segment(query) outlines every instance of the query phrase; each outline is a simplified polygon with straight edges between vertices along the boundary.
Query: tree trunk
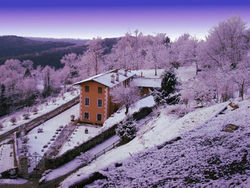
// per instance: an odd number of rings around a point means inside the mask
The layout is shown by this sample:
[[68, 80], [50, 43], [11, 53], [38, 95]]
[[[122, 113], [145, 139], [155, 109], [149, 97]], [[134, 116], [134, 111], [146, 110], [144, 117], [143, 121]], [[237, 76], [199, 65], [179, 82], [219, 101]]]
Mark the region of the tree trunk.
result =
[[126, 110], [125, 113], [127, 116], [129, 109], [129, 105], [125, 105]]
[[239, 97], [241, 97], [243, 101], [244, 99], [244, 80], [242, 84], [240, 84]]

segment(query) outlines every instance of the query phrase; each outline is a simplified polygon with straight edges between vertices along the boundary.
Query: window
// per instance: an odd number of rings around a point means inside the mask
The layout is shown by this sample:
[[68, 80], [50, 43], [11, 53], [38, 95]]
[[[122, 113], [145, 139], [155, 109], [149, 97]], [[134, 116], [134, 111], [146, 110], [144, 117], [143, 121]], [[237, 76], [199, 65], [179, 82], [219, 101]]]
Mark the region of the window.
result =
[[102, 92], [102, 87], [98, 87], [98, 93], [101, 94]]
[[89, 120], [89, 113], [88, 112], [84, 112], [84, 118], [85, 120]]
[[97, 121], [102, 121], [102, 114], [97, 114]]
[[102, 99], [98, 99], [97, 104], [98, 102], [98, 107], [102, 107]]
[[90, 102], [89, 98], [85, 98], [85, 106], [89, 106]]
[[89, 86], [85, 86], [85, 92], [89, 92]]

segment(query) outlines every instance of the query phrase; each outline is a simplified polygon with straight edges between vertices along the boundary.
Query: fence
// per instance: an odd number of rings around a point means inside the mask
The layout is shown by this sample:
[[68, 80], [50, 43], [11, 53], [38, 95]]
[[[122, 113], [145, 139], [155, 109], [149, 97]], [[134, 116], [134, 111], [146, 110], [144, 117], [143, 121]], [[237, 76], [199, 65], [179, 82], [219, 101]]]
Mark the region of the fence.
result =
[[118, 140], [111, 145], [105, 148], [104, 149], [93, 156], [93, 160], [94, 160], [104, 154], [117, 146], [121, 141], [120, 139]]

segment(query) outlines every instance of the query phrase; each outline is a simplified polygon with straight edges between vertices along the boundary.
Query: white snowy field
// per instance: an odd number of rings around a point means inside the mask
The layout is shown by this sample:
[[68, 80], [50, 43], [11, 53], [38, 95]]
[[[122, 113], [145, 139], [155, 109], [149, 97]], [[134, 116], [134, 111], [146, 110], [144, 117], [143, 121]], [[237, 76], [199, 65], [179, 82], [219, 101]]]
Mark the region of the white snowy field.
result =
[[61, 183], [60, 187], [67, 187], [71, 185], [71, 184], [80, 180], [87, 175], [93, 173], [106, 167], [114, 163], [125, 159], [131, 157], [131, 156], [148, 148], [151, 148], [157, 145], [159, 145], [188, 131], [193, 129], [198, 126], [203, 124], [209, 120], [217, 114], [223, 109], [227, 106], [227, 103], [222, 103], [206, 108], [197, 110], [188, 114], [182, 118], [178, 119], [178, 117], [171, 115], [167, 115], [166, 112], [169, 109], [159, 109], [160, 115], [156, 117], [147, 123], [138, 133], [137, 137], [127, 144], [119, 147], [110, 151], [104, 155], [100, 156], [97, 160], [93, 161], [90, 165], [82, 168], [67, 178]]
[[14, 155], [13, 144], [2, 144], [4, 145], [0, 145], [0, 173], [1, 173], [10, 169], [11, 169], [15, 168], [14, 161]]
[[[83, 164], [83, 160], [85, 160], [86, 154], [86, 153], [83, 154], [77, 157], [71, 161], [63, 165], [56, 169], [51, 170], [49, 173], [44, 176], [43, 177], [40, 181], [44, 180], [43, 179], [47, 181], [47, 182], [53, 180], [69, 173], [81, 166]], [[110, 147], [112, 144], [120, 139], [117, 135], [114, 136], [108, 139], [99, 145], [89, 150], [87, 153], [92, 157], [100, 152], [104, 149]]]
[[[59, 134], [60, 129], [61, 129], [71, 121], [71, 115], [75, 115], [76, 119], [79, 115], [79, 104], [77, 104], [62, 113], [47, 121], [39, 126], [38, 126], [32, 130], [27, 134], [28, 139], [29, 139], [27, 144], [28, 146], [28, 151], [30, 155], [40, 156], [40, 157], [44, 155], [48, 148]], [[31, 170], [33, 168], [36, 163], [35, 163], [31, 166]], [[39, 131], [37, 130], [42, 129], [42, 132], [38, 133]]]
[[[74, 148], [75, 147], [83, 143], [92, 138], [98, 134], [101, 128], [97, 126], [95, 128], [93, 125], [89, 125], [85, 124], [87, 125], [78, 125], [77, 127], [72, 134], [65, 144], [60, 148], [60, 153], [59, 151], [58, 155], [61, 155], [67, 151]], [[86, 128], [88, 131], [88, 133], [85, 133]]]
[[[15, 112], [9, 115], [4, 116], [0, 118], [0, 122], [3, 124], [3, 128], [1, 129], [0, 130], [0, 135], [14, 128], [19, 126], [32, 120], [55, 109], [63, 104], [64, 104], [76, 97], [79, 93], [78, 90], [73, 91], [64, 93], [64, 97], [57, 97], [52, 99], [51, 98], [49, 102], [40, 104], [41, 105], [35, 105], [31, 107], [25, 109], [25, 108]], [[25, 120], [23, 116], [24, 113], [29, 113], [30, 115], [29, 119]], [[10, 121], [12, 117], [15, 117], [17, 121], [16, 121], [15, 125]], [[39, 113], [35, 114], [31, 111], [36, 107]]]
[[[147, 107], [151, 107], [155, 106], [155, 102], [153, 96], [148, 96], [138, 101], [134, 104], [131, 105], [129, 109], [128, 115], [130, 115], [134, 113], [139, 111], [142, 108]], [[103, 125], [101, 131], [102, 131], [118, 123], [123, 120], [126, 116], [125, 112], [126, 110], [127, 109], [123, 108], [119, 110], [106, 120]]]
[[132, 72], [138, 76], [141, 76], [147, 78], [155, 78], [153, 79], [161, 78], [161, 77], [163, 74], [165, 70], [163, 69], [157, 69], [157, 75], [155, 75], [155, 69], [141, 69], [139, 70], [133, 70]]
[[[71, 171], [81, 165], [81, 155], [73, 160], [66, 164], [58, 168], [53, 170], [48, 174], [46, 176], [46, 181], [49, 181], [61, 176], [61, 175], [69, 173]], [[98, 128], [98, 133], [102, 132], [103, 131], [126, 118], [125, 112], [124, 108], [114, 114], [104, 122], [104, 124], [102, 128]], [[154, 100], [152, 96], [148, 96], [138, 101], [133, 105], [131, 106], [129, 110], [129, 114], [132, 114], [139, 111], [141, 108], [146, 107], [153, 107], [155, 104]], [[119, 137], [115, 135], [101, 144], [100, 144], [88, 151], [88, 153], [92, 156], [96, 155], [104, 149], [110, 146], [119, 140]], [[81, 129], [79, 136], [75, 136], [78, 141], [79, 142], [83, 142], [85, 133], [80, 133], [85, 130], [85, 126], [84, 125]], [[70, 146], [70, 147], [65, 146], [64, 151], [68, 149], [78, 145], [77, 142], [72, 142]]]
[[[250, 184], [250, 178], [249, 173], [250, 165], [249, 161], [250, 157], [249, 151], [250, 131], [250, 118], [249, 114], [250, 104], [250, 100], [246, 100], [238, 103], [239, 109], [233, 110], [228, 105], [228, 109], [209, 120], [200, 126], [196, 127], [190, 131], [183, 133], [178, 141], [168, 143], [160, 148], [155, 147], [134, 155], [121, 162], [121, 166], [117, 167], [110, 165], [104, 169], [98, 171], [107, 178], [106, 179], [98, 180], [86, 187], [92, 188], [97, 187], [237, 187], [248, 188]], [[76, 176], [68, 177], [68, 182], [66, 180], [61, 184], [61, 187], [67, 187], [67, 183], [75, 180]], [[85, 171], [78, 172], [78, 174], [85, 175], [88, 169]]]

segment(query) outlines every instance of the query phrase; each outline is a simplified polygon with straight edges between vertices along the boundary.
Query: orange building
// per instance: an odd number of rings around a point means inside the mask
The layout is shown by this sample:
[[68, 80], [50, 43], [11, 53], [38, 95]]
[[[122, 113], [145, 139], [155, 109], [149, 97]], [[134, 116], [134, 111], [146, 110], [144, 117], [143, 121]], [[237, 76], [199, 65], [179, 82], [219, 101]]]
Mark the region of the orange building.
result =
[[106, 119], [110, 117], [117, 109], [118, 107], [113, 103], [111, 99], [110, 92], [115, 86], [122, 84], [127, 85], [134, 76], [135, 74], [129, 71], [125, 70], [113, 70], [89, 78], [75, 83], [75, 85], [80, 85], [80, 121], [87, 123], [102, 125]]

